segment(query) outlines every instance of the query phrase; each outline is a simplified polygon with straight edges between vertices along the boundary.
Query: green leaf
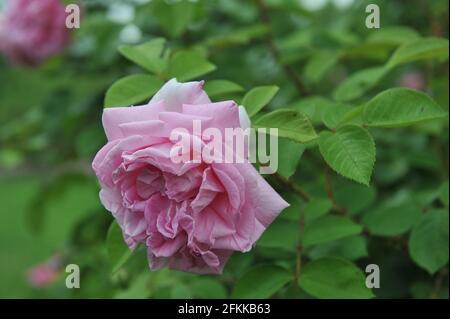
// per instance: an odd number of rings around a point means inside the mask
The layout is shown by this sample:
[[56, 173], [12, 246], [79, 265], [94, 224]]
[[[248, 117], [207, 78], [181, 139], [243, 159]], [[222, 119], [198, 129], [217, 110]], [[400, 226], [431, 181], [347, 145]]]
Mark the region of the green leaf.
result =
[[244, 97], [242, 101], [242, 105], [246, 108], [247, 112], [250, 117], [257, 113], [272, 100], [275, 95], [279, 89], [277, 86], [259, 86], [261, 87], [256, 87], [249, 91]]
[[133, 46], [122, 46], [119, 48], [119, 52], [128, 59], [133, 62], [145, 69], [156, 74], [160, 75], [165, 71], [167, 67], [169, 54], [169, 50], [165, 50], [165, 46], [166, 40], [162, 38], [157, 38], [147, 42], [139, 45]]
[[365, 277], [362, 271], [352, 263], [343, 259], [337, 258], [327, 257], [310, 262], [303, 267], [299, 280], [299, 284], [301, 288], [314, 297], [328, 299], [328, 298], [351, 299], [366, 299], [374, 297], [373, 293], [365, 286]]
[[287, 107], [291, 108], [304, 114], [315, 124], [321, 123], [323, 114], [326, 110], [333, 107], [335, 103], [328, 99], [321, 96], [310, 96], [297, 101]]
[[350, 236], [337, 240], [329, 242], [319, 245], [313, 247], [308, 251], [307, 255], [312, 259], [316, 259], [329, 256], [338, 257], [350, 260], [356, 260], [368, 256], [367, 241], [365, 237], [361, 236]]
[[440, 189], [440, 194], [439, 198], [442, 203], [446, 206], [448, 207], [449, 205], [449, 182], [447, 181], [443, 183]]
[[335, 240], [349, 236], [359, 234], [363, 230], [362, 226], [355, 223], [348, 218], [339, 216], [332, 215], [328, 215], [310, 222], [305, 225], [303, 239], [303, 245], [306, 247], [326, 242]]
[[292, 275], [285, 269], [278, 266], [262, 265], [253, 268], [242, 276], [236, 283], [231, 296], [233, 298], [259, 299], [268, 298], [274, 294], [290, 281], [292, 280]]
[[439, 38], [423, 38], [415, 41], [406, 43], [395, 51], [388, 63], [388, 67], [392, 67], [407, 63], [416, 62], [416, 61], [425, 60], [437, 59], [441, 60], [448, 59], [449, 53], [449, 42], [447, 39]]
[[360, 213], [364, 210], [371, 206], [374, 202], [376, 198], [376, 191], [374, 187], [369, 187], [359, 184], [354, 183], [347, 180], [341, 180], [341, 182], [333, 184], [334, 197], [339, 207], [345, 207], [348, 214], [353, 215]]
[[119, 225], [114, 221], [109, 227], [106, 239], [106, 244], [107, 252], [112, 269], [112, 273], [117, 272], [125, 263], [131, 256], [133, 252], [126, 244], [123, 237], [122, 231]]
[[393, 46], [401, 45], [415, 40], [420, 38], [420, 34], [413, 29], [407, 27], [401, 26], [394, 26], [392, 27], [385, 27], [378, 29], [373, 30], [369, 35], [366, 42], [369, 43], [373, 43], [386, 45]]
[[405, 88], [393, 88], [382, 92], [376, 96], [366, 104], [363, 114], [363, 119], [366, 125], [376, 127], [394, 127], [408, 125], [428, 120], [445, 117], [448, 114], [435, 102], [427, 95], [421, 92]]
[[171, 1], [169, 4], [169, 1], [153, 1], [153, 13], [165, 33], [172, 37], [176, 38], [183, 34], [189, 24], [194, 16], [196, 3], [186, 0], [181, 0], [179, 1]]
[[[325, 125], [330, 129], [335, 129], [339, 127], [342, 122], [346, 121], [349, 117], [351, 113], [355, 112], [356, 108], [352, 108], [352, 107], [346, 104], [337, 104], [327, 108], [322, 112], [322, 120]], [[353, 122], [347, 121], [347, 124], [353, 124]]]
[[296, 170], [298, 164], [305, 149], [305, 145], [287, 139], [281, 138], [278, 141], [278, 155], [279, 153], [278, 159], [279, 163], [277, 172], [283, 176], [288, 178], [294, 174]]
[[162, 81], [151, 75], [139, 74], [135, 74], [123, 78], [115, 82], [108, 90], [105, 97], [104, 106], [105, 107], [130, 106], [148, 99], [156, 93], [162, 85]]
[[194, 50], [183, 50], [175, 53], [172, 57], [169, 64], [169, 73], [170, 77], [174, 77], [181, 82], [190, 80], [194, 79], [211, 72], [215, 70], [216, 66], [210, 62], [198, 52]]
[[333, 94], [335, 100], [344, 102], [353, 100], [359, 98], [376, 86], [383, 77], [387, 74], [388, 70], [384, 65], [380, 67], [375, 67], [358, 71], [353, 74], [342, 82], [336, 89]]
[[127, 289], [123, 291], [119, 291], [114, 297], [116, 299], [145, 299], [150, 296], [149, 281], [149, 273], [147, 269], [136, 278], [135, 278], [132, 283]]
[[332, 205], [331, 201], [327, 198], [312, 198], [306, 205], [304, 209], [304, 214], [305, 222], [308, 222], [323, 216], [327, 214], [331, 209]]
[[348, 125], [340, 128], [334, 133], [330, 132], [321, 132], [319, 140], [319, 148], [323, 157], [330, 167], [340, 174], [348, 178], [363, 184], [369, 185], [371, 175], [375, 160], [375, 144], [370, 134], [364, 129], [360, 127], [352, 125]]
[[204, 89], [207, 93], [209, 97], [220, 96], [226, 94], [240, 92], [244, 91], [243, 87], [233, 82], [226, 80], [212, 80], [205, 83]]
[[415, 225], [409, 239], [409, 251], [412, 259], [421, 267], [425, 269], [431, 274], [435, 273], [435, 272], [448, 263], [449, 257], [449, 218], [448, 211], [442, 210], [434, 210], [424, 214], [419, 223]]
[[222, 284], [218, 280], [211, 278], [196, 278], [190, 285], [192, 291], [195, 298], [208, 299], [225, 299], [227, 296], [227, 292]]
[[281, 109], [265, 114], [256, 120], [253, 126], [256, 128], [278, 128], [278, 135], [301, 143], [308, 142], [318, 137], [312, 125], [307, 117], [301, 113], [293, 110], [285, 109]]
[[394, 236], [403, 234], [407, 231], [420, 219], [422, 214], [420, 209], [416, 205], [409, 203], [389, 206], [383, 206], [371, 211], [363, 217], [363, 222], [367, 227], [370, 233], [380, 236]]
[[297, 223], [293, 223], [289, 221], [283, 220], [276, 220], [269, 226], [258, 241], [256, 245], [263, 247], [276, 248], [280, 248], [286, 250], [295, 250], [297, 243], [299, 239], [299, 228]]
[[336, 64], [341, 56], [341, 52], [329, 51], [322, 51], [315, 54], [308, 62], [305, 67], [304, 72], [304, 76], [308, 79], [313, 82], [317, 82], [321, 80]]

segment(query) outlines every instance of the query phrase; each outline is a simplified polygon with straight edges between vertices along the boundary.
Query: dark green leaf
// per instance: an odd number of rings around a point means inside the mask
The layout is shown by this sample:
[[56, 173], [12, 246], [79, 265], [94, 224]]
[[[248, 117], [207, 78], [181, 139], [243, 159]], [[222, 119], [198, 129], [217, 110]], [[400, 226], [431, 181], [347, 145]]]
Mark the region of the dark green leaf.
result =
[[326, 299], [330, 298], [349, 299], [367, 299], [373, 297], [373, 293], [365, 286], [365, 277], [362, 271], [351, 262], [338, 258], [328, 257], [316, 260], [309, 263], [303, 267], [299, 280], [300, 287], [313, 296]]
[[255, 267], [241, 277], [237, 282], [233, 290], [231, 297], [234, 298], [245, 298], [256, 299], [269, 298], [279, 290], [286, 284], [293, 279], [291, 274], [283, 268], [276, 266], [263, 265]]
[[423, 215], [421, 220], [413, 229], [409, 239], [409, 251], [412, 258], [419, 266], [425, 269], [432, 274], [436, 272], [448, 262], [449, 258], [449, 218], [448, 211], [442, 210], [433, 210]]

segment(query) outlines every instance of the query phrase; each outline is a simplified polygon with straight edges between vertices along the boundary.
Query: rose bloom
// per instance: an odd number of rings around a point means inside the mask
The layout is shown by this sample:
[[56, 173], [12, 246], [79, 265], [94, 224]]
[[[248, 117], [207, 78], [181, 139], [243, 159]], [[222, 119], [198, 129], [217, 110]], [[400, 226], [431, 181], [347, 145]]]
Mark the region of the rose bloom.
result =
[[46, 262], [35, 266], [28, 270], [27, 275], [28, 281], [33, 287], [38, 288], [44, 288], [50, 285], [55, 282], [58, 278], [59, 274], [59, 269], [61, 265], [63, 256], [59, 254], [55, 254]]
[[50, 56], [62, 51], [68, 42], [69, 32], [65, 25], [66, 14], [65, 7], [60, 0], [7, 0], [4, 12], [0, 14], [0, 51], [3, 51], [14, 63], [22, 65], [33, 66], [37, 65]]
[[171, 151], [175, 144], [169, 137], [174, 129], [183, 128], [192, 133], [193, 120], [201, 120], [202, 128], [213, 127], [224, 132], [225, 128], [247, 127], [250, 123], [245, 110], [232, 101], [212, 103], [203, 89], [203, 82], [178, 83], [174, 78], [161, 88], [147, 105], [128, 107], [106, 108], [103, 113], [103, 124], [108, 142], [97, 154], [92, 165], [101, 184], [100, 198], [103, 204], [114, 216], [121, 228], [125, 239], [130, 249], [143, 242], [147, 248], [150, 268], [154, 271], [163, 267], [197, 273], [220, 273], [233, 251], [248, 252], [267, 227], [288, 204], [278, 195], [247, 160], [242, 163], [212, 163], [185, 161], [178, 163], [171, 158]]
[[421, 90], [425, 89], [426, 85], [424, 75], [420, 72], [416, 71], [412, 71], [405, 74], [401, 77], [399, 81], [399, 85], [405, 87], [410, 88], [416, 90]]

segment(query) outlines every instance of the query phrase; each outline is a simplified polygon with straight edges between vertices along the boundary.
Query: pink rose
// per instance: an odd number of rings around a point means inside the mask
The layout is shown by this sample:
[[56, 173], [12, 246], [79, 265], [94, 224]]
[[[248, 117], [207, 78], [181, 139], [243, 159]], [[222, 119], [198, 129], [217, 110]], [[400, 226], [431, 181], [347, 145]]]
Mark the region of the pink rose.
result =
[[65, 7], [60, 0], [10, 0], [6, 2], [6, 7], [0, 18], [0, 51], [2, 51], [15, 63], [23, 65], [33, 66], [40, 63], [48, 57], [59, 52], [66, 46], [69, 36], [69, 29], [66, 28], [65, 23], [66, 16]]
[[28, 276], [28, 281], [33, 287], [38, 288], [43, 288], [48, 286], [55, 282], [58, 278], [58, 269], [60, 268], [62, 261], [62, 256], [59, 254], [55, 254], [46, 262], [35, 266], [29, 270], [27, 274]]
[[409, 88], [416, 90], [423, 90], [426, 86], [425, 79], [422, 73], [417, 71], [412, 71], [405, 74], [400, 78], [399, 83], [401, 86]]
[[[105, 208], [111, 212], [122, 229], [126, 241], [132, 249], [138, 242], [147, 245], [149, 263], [152, 271], [164, 267], [198, 273], [221, 273], [225, 264], [233, 251], [248, 252], [267, 227], [288, 204], [278, 195], [247, 160], [242, 163], [201, 163], [187, 162], [175, 163], [170, 155], [175, 143], [168, 138], [174, 128], [185, 128], [192, 134], [193, 120], [200, 120], [203, 127], [214, 127], [223, 132], [227, 128], [237, 128], [249, 125], [249, 121], [243, 108], [232, 101], [212, 103], [203, 89], [203, 82], [179, 83], [174, 78], [163, 86], [147, 105], [131, 107], [108, 108], [103, 111], [103, 125], [109, 142], [97, 154], [92, 165], [101, 184], [100, 198]], [[206, 143], [202, 136], [192, 137], [203, 139], [201, 143]]]

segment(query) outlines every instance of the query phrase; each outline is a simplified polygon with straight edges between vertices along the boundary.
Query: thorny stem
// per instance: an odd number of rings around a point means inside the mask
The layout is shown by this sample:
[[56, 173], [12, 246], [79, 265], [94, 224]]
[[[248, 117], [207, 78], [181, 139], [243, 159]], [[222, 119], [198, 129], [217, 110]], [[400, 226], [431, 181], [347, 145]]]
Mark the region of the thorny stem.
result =
[[310, 95], [308, 91], [300, 78], [292, 67], [286, 64], [281, 63], [280, 59], [281, 55], [277, 47], [274, 42], [272, 33], [270, 16], [269, 16], [267, 8], [263, 0], [255, 0], [255, 2], [259, 12], [260, 20], [267, 26], [268, 30], [265, 40], [267, 46], [273, 58], [278, 64], [282, 66], [284, 72], [288, 78], [292, 81], [296, 88], [298, 92], [301, 96], [305, 96]]

